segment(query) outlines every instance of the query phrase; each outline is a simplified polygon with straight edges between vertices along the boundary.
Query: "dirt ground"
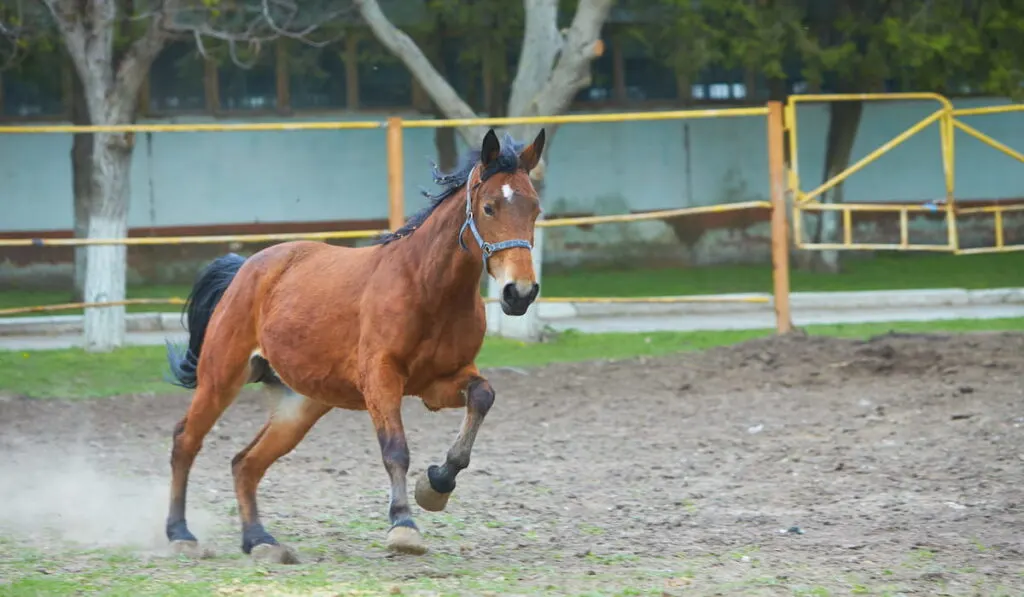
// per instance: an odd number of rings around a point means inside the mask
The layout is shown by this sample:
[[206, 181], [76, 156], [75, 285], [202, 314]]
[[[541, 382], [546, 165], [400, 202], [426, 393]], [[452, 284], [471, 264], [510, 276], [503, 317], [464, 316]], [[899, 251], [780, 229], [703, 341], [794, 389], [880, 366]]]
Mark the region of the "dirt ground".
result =
[[[273, 466], [261, 488], [261, 507], [269, 530], [297, 550], [305, 565], [330, 581], [336, 570], [374, 576], [393, 591], [416, 594], [425, 575], [439, 593], [470, 595], [556, 593], [688, 595], [696, 594], [835, 595], [855, 594], [1020, 595], [1024, 590], [1024, 335], [1005, 333], [949, 336], [881, 337], [864, 342], [815, 337], [770, 338], [705, 352], [624, 361], [553, 365], [538, 369], [486, 371], [499, 394], [446, 514], [413, 510], [432, 551], [423, 557], [387, 557], [381, 545], [386, 527], [387, 480], [366, 413], [331, 412], [294, 452]], [[175, 394], [74, 402], [6, 398], [0, 402], [0, 552], [29, 549], [50, 553], [49, 569], [0, 567], [0, 586], [22, 574], [88, 574], [92, 563], [62, 564], [56, 542], [81, 541], [94, 547], [128, 546], [140, 553], [162, 547], [170, 429], [187, 407], [187, 397]], [[211, 434], [193, 472], [189, 508], [193, 529], [218, 557], [186, 566], [172, 559], [150, 566], [151, 574], [180, 579], [216, 566], [252, 566], [239, 553], [229, 458], [250, 440], [267, 414], [268, 396], [245, 393]], [[460, 423], [461, 411], [431, 413], [409, 398], [404, 412], [413, 458], [410, 486], [427, 465], [441, 460]], [[288, 581], [288, 571], [271, 570], [268, 577]]]

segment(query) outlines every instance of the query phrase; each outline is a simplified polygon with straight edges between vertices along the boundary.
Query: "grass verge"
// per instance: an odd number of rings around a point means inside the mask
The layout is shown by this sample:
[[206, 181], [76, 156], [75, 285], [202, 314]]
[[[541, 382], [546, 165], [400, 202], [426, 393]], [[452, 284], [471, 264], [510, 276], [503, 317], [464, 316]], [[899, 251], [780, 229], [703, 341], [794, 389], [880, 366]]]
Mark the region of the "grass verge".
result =
[[[838, 275], [792, 270], [792, 291], [841, 291], [937, 288], [960, 288], [975, 289], [1005, 287], [1024, 287], [1024, 252], [962, 256], [896, 253], [882, 254], [872, 258], [848, 259], [844, 264], [844, 272]], [[544, 274], [543, 293], [549, 297], [668, 296], [772, 291], [771, 268], [766, 264], [685, 268], [605, 270], [582, 269]], [[0, 291], [0, 309], [34, 305], [48, 305], [70, 302], [66, 291]], [[190, 287], [182, 285], [128, 287], [128, 298], [185, 298]], [[177, 305], [137, 305], [128, 308], [129, 312], [180, 311]], [[81, 314], [81, 310], [67, 310], [56, 314]]]
[[[79, 349], [32, 351], [0, 351], [0, 393], [39, 398], [89, 398], [119, 395], [183, 391], [163, 380], [166, 366], [163, 346], [126, 347], [110, 353], [91, 354]], [[482, 367], [515, 366], [537, 366], [549, 363], [652, 356], [728, 345], [773, 334], [773, 330], [758, 330], [585, 334], [571, 331], [560, 334], [545, 343], [533, 344], [499, 338], [487, 338], [477, 362]], [[986, 320], [957, 320], [926, 322], [896, 322], [861, 324], [807, 326], [807, 333], [846, 337], [865, 337], [890, 331], [917, 332], [1024, 331], [1024, 317]]]

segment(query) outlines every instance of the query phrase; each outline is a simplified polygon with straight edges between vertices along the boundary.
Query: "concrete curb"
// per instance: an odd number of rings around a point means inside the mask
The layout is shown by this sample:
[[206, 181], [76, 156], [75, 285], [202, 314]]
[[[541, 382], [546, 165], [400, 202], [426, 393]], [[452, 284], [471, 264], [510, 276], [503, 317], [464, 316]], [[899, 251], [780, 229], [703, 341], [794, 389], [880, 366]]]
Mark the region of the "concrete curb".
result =
[[[801, 310], [929, 308], [963, 306], [1024, 305], [1024, 288], [1002, 288], [981, 290], [947, 289], [834, 292], [795, 292], [790, 295], [791, 310], [795, 313]], [[572, 319], [582, 317], [636, 316], [657, 315], [695, 315], [773, 311], [774, 303], [772, 295], [757, 293], [709, 295], [713, 297], [765, 297], [769, 299], [769, 303], [674, 303], [670, 304], [616, 303], [555, 303], [538, 305], [540, 318], [546, 320]]]
[[[791, 309], [796, 317], [801, 311], [915, 309], [955, 307], [1024, 305], [1024, 288], [1002, 288], [981, 290], [947, 289], [840, 292], [799, 292], [790, 294]], [[713, 295], [709, 297], [767, 297], [769, 303], [685, 303], [663, 304], [623, 303], [549, 303], [537, 305], [540, 319], [553, 323], [582, 318], [621, 317], [637, 317], [667, 315], [699, 316], [704, 315], [772, 313], [773, 305], [770, 295], [754, 293], [743, 294]], [[77, 315], [52, 315], [17, 318], [0, 318], [0, 336], [42, 336], [82, 334], [83, 318]], [[181, 312], [129, 314], [125, 319], [128, 332], [167, 332], [169, 337], [184, 337], [185, 331]]]

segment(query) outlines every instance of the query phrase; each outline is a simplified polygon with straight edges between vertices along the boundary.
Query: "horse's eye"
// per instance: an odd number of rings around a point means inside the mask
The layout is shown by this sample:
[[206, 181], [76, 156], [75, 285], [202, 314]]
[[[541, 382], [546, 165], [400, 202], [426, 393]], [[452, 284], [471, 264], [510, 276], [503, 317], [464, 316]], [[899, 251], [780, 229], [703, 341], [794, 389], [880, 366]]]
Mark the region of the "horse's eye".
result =
[[493, 216], [495, 212], [493, 206], [489, 204], [486, 204], [483, 209], [484, 213], [489, 216]]

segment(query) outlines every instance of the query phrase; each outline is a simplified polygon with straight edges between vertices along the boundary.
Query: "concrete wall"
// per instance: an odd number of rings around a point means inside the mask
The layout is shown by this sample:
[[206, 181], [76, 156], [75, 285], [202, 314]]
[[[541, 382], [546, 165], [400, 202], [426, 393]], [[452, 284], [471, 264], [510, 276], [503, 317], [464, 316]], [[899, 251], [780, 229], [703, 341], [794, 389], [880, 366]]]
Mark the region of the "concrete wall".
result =
[[[387, 216], [384, 130], [337, 131], [139, 134], [133, 163], [130, 226], [134, 228], [207, 225], [383, 219]], [[546, 213], [619, 213], [768, 198], [765, 120], [755, 116], [678, 121], [563, 125], [550, 143]], [[687, 231], [685, 223], [649, 223], [552, 230], [547, 238], [546, 260], [568, 265], [591, 253], [631, 258], [644, 255], [701, 263], [740, 259], [762, 259], [767, 247], [767, 230], [748, 215], [711, 232]], [[70, 135], [0, 135], [0, 232], [68, 230], [72, 226]], [[934, 124], [849, 180], [845, 194], [849, 201], [931, 200], [944, 196], [938, 130]], [[1024, 197], [1024, 167], [1016, 161], [959, 132], [956, 141], [957, 198], [993, 200]], [[867, 104], [853, 154], [858, 159], [939, 107], [931, 102], [875, 102]], [[828, 114], [825, 105], [803, 105], [799, 110], [799, 171], [806, 191], [820, 184]], [[409, 214], [423, 206], [419, 187], [430, 187], [429, 162], [435, 155], [432, 129], [410, 129], [405, 131], [406, 207]], [[1024, 113], [969, 117], [969, 123], [1018, 150], [1024, 150]], [[999, 99], [957, 100], [958, 107], [1003, 104]], [[341, 119], [383, 119], [386, 115], [334, 115]]]

